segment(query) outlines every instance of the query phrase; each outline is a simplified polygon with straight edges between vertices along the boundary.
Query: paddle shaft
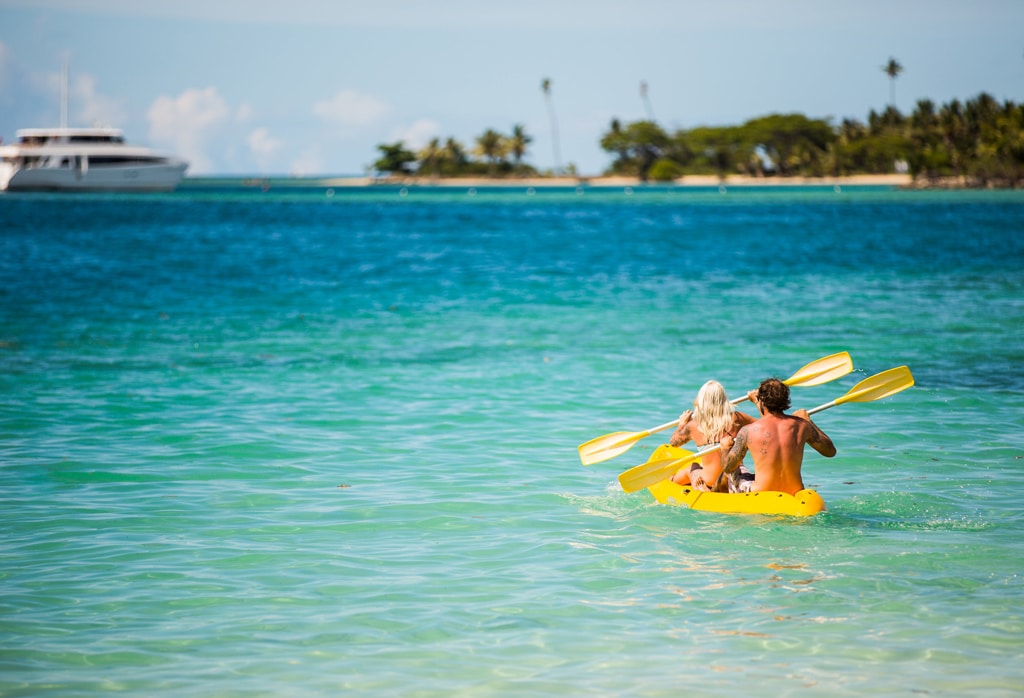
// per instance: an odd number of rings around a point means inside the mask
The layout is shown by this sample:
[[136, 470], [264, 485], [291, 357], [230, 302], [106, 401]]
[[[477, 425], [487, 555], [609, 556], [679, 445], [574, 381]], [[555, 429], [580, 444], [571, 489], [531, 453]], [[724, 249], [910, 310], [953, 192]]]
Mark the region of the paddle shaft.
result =
[[[869, 402], [879, 400], [897, 393], [914, 385], [914, 379], [908, 367], [902, 366], [879, 373], [860, 382], [839, 398], [807, 411], [808, 415], [813, 414], [846, 402]], [[717, 445], [698, 453], [681, 459], [667, 459], [641, 464], [621, 474], [618, 479], [626, 492], [632, 492], [669, 477], [679, 468], [707, 453], [719, 449], [721, 445]]]
[[[630, 434], [617, 441], [614, 441], [606, 445], [606, 448], [610, 448], [641, 439], [651, 435], [673, 427], [681, 426], [681, 422], [677, 419], [638, 433]], [[744, 397], [734, 399], [730, 401], [733, 406], [737, 405], [749, 399], [749, 395]], [[835, 404], [834, 402], [826, 406], [815, 408], [815, 411], [819, 411]]]
[[679, 419], [674, 420], [648, 430], [644, 434], [645, 436], [660, 432], [670, 428], [675, 427], [679, 425]]
[[641, 432], [626, 434], [620, 439], [604, 444], [604, 449], [610, 449], [637, 441], [655, 433], [657, 433], [678, 425], [679, 423], [678, 419]]
[[[615, 457], [630, 449], [636, 443], [650, 435], [678, 425], [680, 421], [676, 420], [645, 431], [635, 432], [616, 432], [599, 437], [580, 445], [578, 449], [582, 465], [588, 465]], [[846, 351], [836, 354], [819, 359], [805, 366], [784, 382], [788, 385], [816, 385], [834, 380], [852, 371], [852, 361]], [[749, 399], [749, 393], [729, 401], [735, 406]]]
[[[694, 461], [706, 454], [717, 451], [721, 449], [721, 444], [719, 443], [708, 447], [708, 448], [700, 450], [692, 455], [679, 460], [680, 465]], [[807, 411], [808, 415], [817, 413], [835, 406], [841, 404], [837, 399], [830, 402], [819, 406]]]
[[[869, 402], [879, 400], [892, 395], [914, 385], [914, 379], [908, 367], [903, 366], [884, 371], [861, 381], [845, 394], [834, 400], [807, 411], [808, 416], [847, 402]], [[716, 484], [715, 489], [725, 472], [725, 462]]]
[[[681, 422], [677, 419], [641, 432], [628, 435], [617, 441], [607, 444], [604, 448], [613, 448], [630, 442], [634, 442], [653, 434], [660, 432], [673, 427], [681, 426]], [[731, 401], [731, 404], [737, 405], [749, 398], [737, 398]]]
[[[624, 446], [629, 447], [634, 443], [653, 434], [681, 425], [680, 421], [677, 419], [641, 432], [625, 433], [618, 439], [609, 439], [603, 436], [600, 451], [614, 451]], [[738, 398], [731, 401], [732, 405], [737, 405], [748, 399], [748, 397]]]
[[[608, 446], [614, 446], [634, 440], [638, 440], [673, 427], [681, 426], [681, 422], [677, 419], [639, 433], [631, 435], [616, 443], [616, 441]], [[736, 405], [749, 398], [738, 398], [731, 401], [731, 404]]]
[[[721, 449], [721, 443], [707, 447], [709, 448], [700, 450], [692, 455], [679, 460], [680, 466], [686, 463], [696, 460], [702, 456]], [[812, 415], [840, 404], [844, 402], [841, 398], [819, 406], [807, 411], [808, 415]], [[737, 404], [748, 398], [739, 398], [731, 402]]]

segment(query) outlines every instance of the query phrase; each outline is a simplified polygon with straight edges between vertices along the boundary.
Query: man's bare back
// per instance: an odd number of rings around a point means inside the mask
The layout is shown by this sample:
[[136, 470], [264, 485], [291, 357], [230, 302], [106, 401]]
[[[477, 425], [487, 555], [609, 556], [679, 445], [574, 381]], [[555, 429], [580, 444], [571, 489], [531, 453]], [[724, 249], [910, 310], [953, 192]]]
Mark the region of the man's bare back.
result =
[[782, 410], [788, 407], [788, 387], [774, 379], [769, 379], [752, 396], [762, 415], [757, 421], [740, 429], [734, 439], [727, 436], [722, 439], [726, 475], [735, 474], [746, 452], [750, 452], [754, 463], [755, 479], [751, 486], [751, 491], [778, 491], [793, 494], [804, 488], [801, 472], [804, 448], [808, 444], [825, 457], [833, 457], [837, 451], [830, 438], [811, 421], [806, 410], [799, 410], [790, 415], [784, 414]]

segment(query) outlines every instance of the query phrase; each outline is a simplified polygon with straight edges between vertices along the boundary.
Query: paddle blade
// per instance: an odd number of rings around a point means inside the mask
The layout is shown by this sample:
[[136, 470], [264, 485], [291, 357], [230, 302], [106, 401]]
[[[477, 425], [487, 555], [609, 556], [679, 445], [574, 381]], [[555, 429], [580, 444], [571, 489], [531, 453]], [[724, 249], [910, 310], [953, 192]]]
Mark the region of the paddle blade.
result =
[[721, 446], [716, 446], [698, 453], [692, 453], [682, 458], [671, 457], [647, 462], [632, 468], [620, 474], [618, 480], [624, 491], [628, 493], [634, 492], [662, 481], [674, 475], [678, 469], [699, 459], [704, 454], [712, 450], [717, 450]]
[[914, 385], [914, 379], [908, 366], [901, 366], [880, 373], [863, 380], [857, 384], [845, 394], [833, 402], [838, 405], [848, 402], [868, 402], [882, 399], [902, 391]]
[[[788, 386], [796, 386], [811, 387], [833, 381], [852, 372], [853, 368], [853, 363], [849, 353], [844, 351], [814, 361], [806, 365], [782, 383]], [[748, 400], [749, 396], [745, 396], [732, 400], [732, 404], [736, 405]]]
[[583, 443], [578, 448], [581, 461], [583, 465], [589, 465], [613, 458], [627, 451], [638, 441], [646, 436], [648, 432], [614, 432]]
[[805, 366], [784, 382], [787, 386], [815, 386], [835, 380], [852, 372], [853, 364], [849, 353], [844, 351], [814, 361]]
[[614, 432], [586, 442], [578, 447], [579, 454], [583, 465], [588, 465], [613, 458], [625, 452], [639, 441], [655, 433], [678, 426], [678, 420], [674, 420], [641, 432]]

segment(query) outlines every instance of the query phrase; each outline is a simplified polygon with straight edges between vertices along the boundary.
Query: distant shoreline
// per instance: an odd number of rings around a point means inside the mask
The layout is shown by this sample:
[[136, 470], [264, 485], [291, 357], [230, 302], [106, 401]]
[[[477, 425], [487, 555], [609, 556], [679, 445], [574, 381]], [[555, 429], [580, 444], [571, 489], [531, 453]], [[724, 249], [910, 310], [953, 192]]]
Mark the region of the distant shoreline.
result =
[[251, 176], [213, 175], [186, 177], [178, 187], [239, 186], [267, 190], [274, 188], [307, 188], [311, 187], [338, 188], [412, 188], [424, 190], [471, 189], [547, 189], [622, 188], [653, 189], [672, 187], [698, 189], [816, 187], [840, 189], [844, 187], [883, 187], [905, 190], [961, 190], [1006, 189], [975, 183], [964, 177], [916, 178], [909, 174], [859, 174], [859, 175], [812, 177], [799, 176], [781, 177], [757, 177], [733, 175], [722, 178], [715, 175], [687, 175], [674, 180], [644, 182], [635, 177], [615, 176], [453, 177], [434, 177], [307, 176], [285, 175]]
[[[381, 183], [425, 187], [465, 187], [469, 186], [484, 187], [573, 187], [578, 186], [611, 187], [676, 186], [682, 187], [763, 186], [909, 186], [912, 181], [911, 175], [866, 175], [816, 178], [804, 177], [769, 178], [734, 175], [723, 178], [713, 175], [689, 175], [674, 180], [657, 182], [651, 181], [645, 183], [634, 177], [559, 177], [508, 179], [470, 178], [456, 178], [432, 180], [428, 178], [406, 178]], [[367, 184], [372, 185], [371, 179]]]
[[913, 178], [908, 174], [856, 175], [836, 177], [753, 177], [734, 175], [723, 178], [713, 175], [689, 175], [671, 181], [643, 182], [634, 177], [601, 176], [597, 177], [575, 176], [508, 178], [469, 177], [449, 178], [411, 177], [246, 177], [205, 177], [185, 178], [196, 184], [204, 180], [239, 179], [247, 186], [283, 186], [315, 183], [320, 186], [335, 187], [358, 187], [395, 186], [425, 188], [545, 188], [588, 187], [646, 187], [669, 186], [703, 188], [714, 187], [855, 186], [887, 186], [905, 188], [913, 186]]

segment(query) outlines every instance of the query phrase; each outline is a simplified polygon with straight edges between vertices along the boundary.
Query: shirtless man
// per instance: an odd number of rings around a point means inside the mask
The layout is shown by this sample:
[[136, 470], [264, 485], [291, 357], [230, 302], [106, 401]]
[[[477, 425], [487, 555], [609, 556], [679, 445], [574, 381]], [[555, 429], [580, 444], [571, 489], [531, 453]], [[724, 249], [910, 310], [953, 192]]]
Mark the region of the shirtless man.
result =
[[[822, 455], [829, 458], [835, 456], [837, 450], [830, 438], [811, 421], [806, 410], [797, 410], [791, 416], [783, 413], [790, 407], [789, 388], [777, 378], [764, 380], [756, 392], [751, 391], [751, 398], [759, 408], [761, 418], [739, 430], [734, 439], [728, 434], [721, 439], [722, 452], [726, 454], [724, 458], [724, 474], [730, 478], [730, 491], [778, 491], [793, 494], [804, 488], [801, 474], [804, 446], [808, 444]], [[747, 488], [738, 476], [740, 463], [749, 449], [754, 460], [755, 479]]]
[[[694, 410], [687, 410], [680, 416], [679, 425], [670, 439], [670, 445], [679, 446], [691, 440], [699, 447], [718, 443], [724, 435], [735, 436], [741, 427], [755, 422], [754, 418], [742, 412], [735, 411], [720, 382], [710, 380], [703, 385], [694, 401]], [[722, 469], [721, 451], [715, 451], [702, 457], [701, 462], [682, 469], [673, 476], [673, 481], [682, 485], [692, 484], [697, 489], [708, 491], [719, 482]], [[748, 478], [753, 480], [753, 475], [742, 468]], [[726, 481], [722, 480], [723, 492]]]

